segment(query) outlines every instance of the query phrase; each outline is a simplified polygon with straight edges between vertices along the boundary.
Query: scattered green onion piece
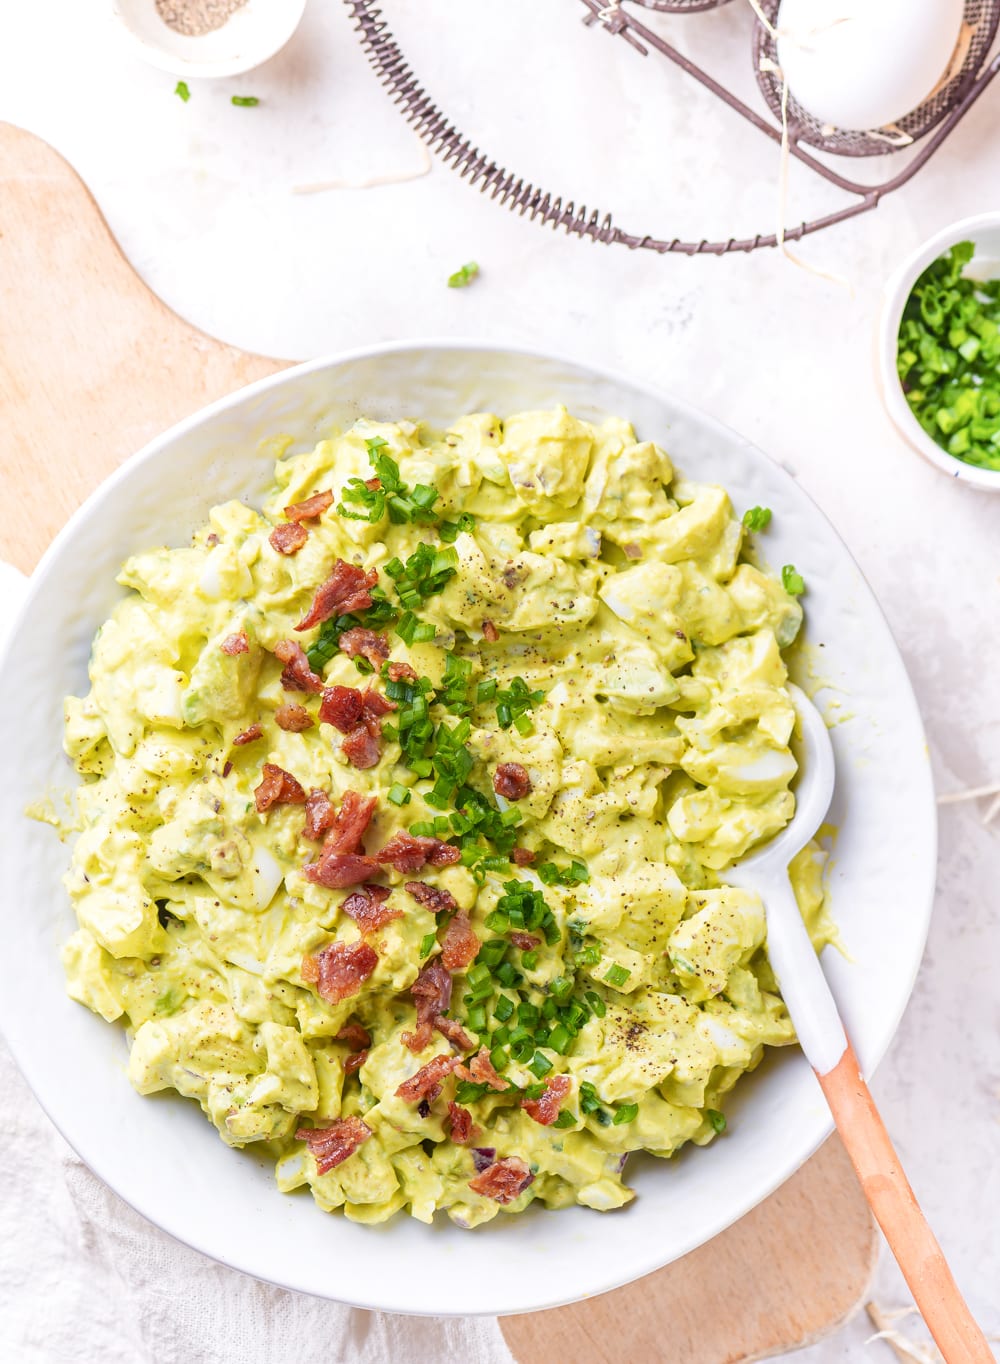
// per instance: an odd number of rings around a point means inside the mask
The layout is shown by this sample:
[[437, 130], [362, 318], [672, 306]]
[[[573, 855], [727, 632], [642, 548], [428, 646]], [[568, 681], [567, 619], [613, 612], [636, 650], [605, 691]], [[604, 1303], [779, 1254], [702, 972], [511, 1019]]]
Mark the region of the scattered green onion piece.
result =
[[533, 1073], [540, 1078], [552, 1070], [552, 1062], [539, 1051], [535, 1051], [534, 1055], [528, 1064], [528, 1068]]
[[387, 795], [388, 800], [395, 805], [400, 806], [410, 803], [412, 792], [406, 787], [399, 783], [394, 783], [390, 788]]
[[720, 1134], [726, 1131], [727, 1121], [723, 1113], [713, 1109], [706, 1109], [705, 1116], [716, 1133]]
[[633, 1121], [638, 1114], [639, 1108], [638, 1102], [619, 1106], [614, 1113], [613, 1120], [613, 1125], [622, 1125]]
[[465, 288], [479, 275], [479, 267], [476, 262], [470, 261], [463, 265], [448, 277], [447, 283], [449, 288]]
[[187, 83], [180, 79], [175, 86], [174, 94], [178, 97], [185, 103], [189, 101], [191, 97], [190, 89]]
[[805, 583], [802, 576], [793, 565], [787, 564], [782, 567], [781, 574], [782, 584], [788, 594], [792, 596], [802, 595], [805, 591]]
[[239, 107], [256, 107], [260, 102], [259, 98], [255, 96], [247, 96], [233, 95], [231, 98], [232, 105]]
[[764, 530], [769, 524], [772, 518], [772, 511], [766, 507], [756, 506], [747, 510], [742, 517], [742, 525], [751, 532], [758, 532]]

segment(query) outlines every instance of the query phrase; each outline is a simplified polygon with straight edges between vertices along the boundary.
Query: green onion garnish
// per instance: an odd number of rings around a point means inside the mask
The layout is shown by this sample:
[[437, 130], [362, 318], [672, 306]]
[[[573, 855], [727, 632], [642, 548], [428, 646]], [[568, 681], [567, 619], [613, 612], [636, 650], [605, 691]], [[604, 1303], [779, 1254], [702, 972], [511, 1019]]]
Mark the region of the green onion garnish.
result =
[[764, 530], [772, 520], [772, 511], [766, 507], [755, 506], [744, 513], [742, 523], [745, 528], [752, 532], [758, 532]]
[[174, 93], [185, 103], [189, 101], [191, 94], [188, 84], [184, 80], [179, 80], [176, 85]]
[[447, 283], [449, 288], [465, 288], [479, 275], [479, 267], [476, 262], [470, 261], [462, 266], [448, 277]]
[[706, 1109], [705, 1116], [716, 1133], [721, 1134], [726, 1130], [727, 1122], [723, 1113], [713, 1109]]
[[232, 105], [239, 107], [256, 107], [260, 102], [259, 98], [255, 96], [247, 96], [233, 95], [231, 98]]
[[788, 595], [799, 596], [805, 592], [805, 583], [803, 578], [793, 565], [787, 564], [782, 567], [781, 573], [782, 583]]
[[622, 1105], [617, 1108], [612, 1119], [614, 1125], [621, 1125], [633, 1121], [638, 1114], [639, 1108], [638, 1102], [625, 1105]]
[[615, 987], [620, 987], [625, 985], [631, 974], [631, 970], [617, 963], [613, 963], [608, 969], [603, 978], [607, 983]]

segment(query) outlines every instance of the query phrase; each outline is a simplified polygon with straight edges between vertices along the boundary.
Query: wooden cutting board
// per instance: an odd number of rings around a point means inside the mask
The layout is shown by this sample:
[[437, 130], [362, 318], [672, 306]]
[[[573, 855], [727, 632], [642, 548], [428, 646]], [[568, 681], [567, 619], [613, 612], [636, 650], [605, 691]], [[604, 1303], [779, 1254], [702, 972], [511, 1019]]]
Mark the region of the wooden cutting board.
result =
[[[0, 528], [0, 555], [29, 573], [54, 534], [101, 479], [154, 434], [220, 396], [283, 367], [283, 363], [223, 345], [182, 321], [149, 292], [120, 253], [93, 199], [70, 167], [51, 148], [24, 131], [0, 123], [0, 468], [5, 496]], [[830, 1330], [857, 1306], [869, 1282], [877, 1246], [873, 1224], [840, 1142], [833, 1137], [783, 1188], [710, 1244], [631, 1286], [568, 1308], [503, 1320], [503, 1330], [519, 1364], [572, 1360], [579, 1364], [663, 1361], [667, 1364], [732, 1364], [793, 1348]], [[551, 1275], [560, 1292], [573, 1287], [559, 1282], [555, 1263]]]

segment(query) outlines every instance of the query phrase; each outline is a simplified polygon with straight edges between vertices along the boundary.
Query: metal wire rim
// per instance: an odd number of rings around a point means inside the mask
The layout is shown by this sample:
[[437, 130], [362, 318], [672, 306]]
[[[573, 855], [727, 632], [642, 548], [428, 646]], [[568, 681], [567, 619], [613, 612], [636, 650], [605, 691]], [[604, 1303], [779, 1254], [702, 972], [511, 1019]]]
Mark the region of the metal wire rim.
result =
[[[830, 153], [852, 157], [880, 156], [909, 147], [939, 124], [960, 103], [979, 73], [995, 38], [1000, 20], [1000, 0], [965, 0], [963, 33], [956, 55], [961, 55], [958, 69], [926, 100], [889, 130], [885, 129], [865, 132], [831, 130], [796, 101], [790, 90], [788, 94], [787, 114], [790, 139]], [[755, 22], [753, 49], [755, 73], [758, 85], [774, 117], [781, 123], [783, 80], [778, 69], [776, 36], [757, 18]], [[773, 28], [780, 6], [780, 0], [760, 0], [762, 10]], [[963, 54], [960, 45], [967, 39], [968, 45]]]
[[[614, 225], [611, 214], [568, 201], [505, 170], [462, 135], [435, 105], [414, 75], [374, 0], [344, 0], [375, 74], [420, 138], [460, 175], [518, 214], [592, 241], [654, 251], [658, 254], [721, 255], [777, 246], [779, 238], [773, 231], [739, 239], [687, 241], [630, 233]], [[1000, 70], [999, 55], [979, 73], [935, 133], [900, 174], [878, 186], [858, 184], [823, 164], [792, 141], [789, 154], [826, 180], [855, 197], [855, 202], [811, 221], [785, 225], [780, 240], [793, 241], [876, 208], [882, 197], [905, 184], [937, 149]], [[780, 131], [652, 30], [621, 9], [621, 0], [612, 8], [602, 0], [580, 0], [586, 9], [585, 23], [601, 22], [609, 34], [623, 37], [643, 57], [656, 50], [704, 86], [775, 143], [782, 141]]]

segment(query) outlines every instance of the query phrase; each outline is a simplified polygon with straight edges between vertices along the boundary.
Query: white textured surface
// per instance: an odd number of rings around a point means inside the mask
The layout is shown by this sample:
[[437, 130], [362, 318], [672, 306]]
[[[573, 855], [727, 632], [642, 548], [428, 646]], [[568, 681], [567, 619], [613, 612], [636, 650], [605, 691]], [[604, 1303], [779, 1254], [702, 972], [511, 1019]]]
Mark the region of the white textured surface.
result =
[[[271, 66], [222, 88], [196, 85], [188, 106], [171, 96], [172, 81], [140, 66], [111, 45], [95, 5], [36, 0], [1, 12], [0, 114], [49, 138], [85, 175], [132, 261], [170, 304], [208, 330], [249, 348], [297, 357], [362, 341], [436, 330], [550, 344], [648, 376], [710, 410], [793, 466], [848, 539], [886, 608], [919, 692], [941, 789], [1000, 780], [1000, 726], [996, 714], [998, 572], [994, 501], [946, 480], [906, 450], [881, 411], [874, 386], [872, 332], [880, 282], [900, 257], [949, 220], [993, 206], [1000, 151], [992, 132], [1000, 89], [987, 96], [928, 170], [874, 213], [804, 244], [799, 254], [850, 279], [850, 291], [818, 280], [772, 254], [718, 261], [651, 258], [567, 241], [504, 213], [440, 167], [421, 181], [363, 193], [292, 196], [292, 184], [419, 168], [420, 150], [368, 73], [338, 3], [313, 0], [298, 38]], [[764, 229], [772, 225], [775, 151], [677, 76], [612, 39], [581, 29], [575, 3], [467, 0], [459, 23], [443, 0], [386, 0], [417, 71], [450, 114], [500, 160], [615, 214], [624, 225], [667, 235]], [[186, 1361], [284, 1358], [283, 1342], [309, 1337], [335, 1359], [335, 1309], [256, 1287], [140, 1229], [126, 1250], [72, 1198], [73, 1163], [5, 1065], [4, 1215], [34, 1250], [31, 1272], [8, 1235], [0, 1252], [3, 1323], [22, 1358]], [[993, 993], [1000, 942], [995, 891], [1000, 862], [997, 831], [980, 827], [978, 806], [944, 808], [937, 911], [914, 1000], [874, 1087], [915, 1185], [987, 1332], [999, 1332], [997, 1223], [1000, 1060]], [[714, 15], [662, 22], [682, 48], [713, 62], [742, 88], [750, 66], [738, 3]], [[795, 1359], [813, 1364], [890, 1357], [859, 1319]], [[830, 189], [794, 177], [793, 219], [837, 201]], [[179, 1310], [195, 1281], [212, 1284], [213, 1314], [199, 1321]], [[888, 1306], [908, 1301], [895, 1269], [883, 1259], [875, 1295]], [[443, 278], [470, 256], [484, 269], [469, 291], [447, 291]], [[260, 109], [232, 109], [231, 90], [261, 95]], [[403, 1357], [378, 1336], [368, 1360]], [[427, 1359], [455, 1356], [441, 1339], [426, 1346]], [[354, 1339], [342, 1345], [345, 1358], [363, 1358]], [[471, 1346], [469, 1360], [496, 1358]]]

